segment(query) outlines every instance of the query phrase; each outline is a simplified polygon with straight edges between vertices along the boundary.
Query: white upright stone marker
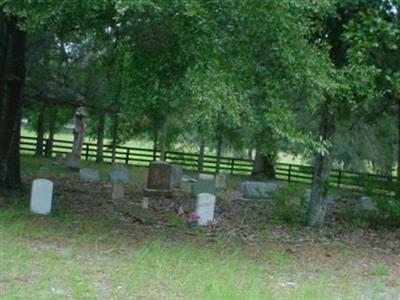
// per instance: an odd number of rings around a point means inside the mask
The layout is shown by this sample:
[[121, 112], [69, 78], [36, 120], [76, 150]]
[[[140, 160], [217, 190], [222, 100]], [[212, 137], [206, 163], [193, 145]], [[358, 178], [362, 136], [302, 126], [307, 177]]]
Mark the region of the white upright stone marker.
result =
[[214, 217], [215, 197], [214, 195], [206, 193], [200, 193], [197, 197], [196, 209], [195, 212], [198, 217], [199, 217], [198, 221], [198, 225], [202, 226], [206, 226], [209, 222], [213, 221]]
[[37, 214], [47, 214], [51, 212], [52, 199], [53, 191], [53, 184], [50, 180], [44, 179], [35, 179], [32, 184], [31, 199], [30, 208], [31, 206], [31, 211]]

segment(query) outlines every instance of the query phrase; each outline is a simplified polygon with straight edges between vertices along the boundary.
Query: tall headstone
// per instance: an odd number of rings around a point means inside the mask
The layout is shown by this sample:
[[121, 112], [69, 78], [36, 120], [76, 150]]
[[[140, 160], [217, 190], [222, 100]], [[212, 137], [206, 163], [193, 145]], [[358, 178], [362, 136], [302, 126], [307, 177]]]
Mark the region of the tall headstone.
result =
[[83, 168], [79, 170], [80, 178], [82, 181], [91, 182], [99, 181], [100, 179], [99, 172], [96, 170], [95, 170], [88, 168]]
[[220, 174], [222, 173], [218, 174], [217, 173], [215, 180], [215, 188], [218, 190], [222, 190], [226, 189], [226, 178], [225, 174]]
[[171, 177], [170, 184], [171, 188], [179, 188], [180, 186], [183, 173], [182, 167], [179, 165], [172, 165], [171, 168]]
[[215, 188], [214, 181], [208, 181], [201, 180], [203, 181], [197, 181], [192, 183], [191, 187], [191, 191], [192, 197], [196, 197], [200, 194], [202, 193], [206, 193], [210, 194], [215, 195]]
[[170, 189], [171, 183], [171, 165], [168, 163], [161, 161], [157, 161], [150, 163], [149, 169], [147, 186], [148, 190], [164, 191], [168, 191]]
[[32, 182], [32, 186], [30, 204], [31, 211], [37, 214], [47, 214], [51, 212], [52, 201], [53, 191], [53, 184], [50, 180], [44, 179], [37, 179]]
[[275, 183], [271, 182], [265, 183], [267, 182], [258, 182], [246, 181], [241, 184], [241, 190], [243, 194], [243, 198], [246, 199], [269, 199], [271, 198], [271, 194], [277, 190], [279, 186]]
[[200, 193], [197, 197], [197, 199], [195, 213], [198, 217], [197, 223], [201, 226], [205, 226], [212, 222], [214, 218], [215, 199], [215, 195], [210, 194], [206, 193]]

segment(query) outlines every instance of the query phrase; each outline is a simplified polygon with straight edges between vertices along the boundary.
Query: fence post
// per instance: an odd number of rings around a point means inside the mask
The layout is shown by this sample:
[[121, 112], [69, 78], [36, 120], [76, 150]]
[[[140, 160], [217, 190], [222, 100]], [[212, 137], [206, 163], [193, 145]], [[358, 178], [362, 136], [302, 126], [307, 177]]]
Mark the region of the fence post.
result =
[[125, 160], [125, 164], [127, 164], [128, 166], [129, 162], [130, 150], [130, 148], [127, 148], [127, 150]]
[[233, 175], [234, 173], [234, 168], [235, 160], [233, 157], [231, 160], [231, 167], [230, 174]]
[[340, 187], [342, 174], [342, 170], [339, 170], [338, 177], [337, 187]]
[[154, 147], [153, 149], [153, 161], [156, 161], [157, 157], [157, 151]]
[[291, 180], [291, 169], [292, 165], [290, 164], [289, 163], [288, 176], [288, 181], [290, 184]]
[[85, 160], [88, 160], [89, 158], [89, 145], [90, 144], [86, 143], [85, 158]]

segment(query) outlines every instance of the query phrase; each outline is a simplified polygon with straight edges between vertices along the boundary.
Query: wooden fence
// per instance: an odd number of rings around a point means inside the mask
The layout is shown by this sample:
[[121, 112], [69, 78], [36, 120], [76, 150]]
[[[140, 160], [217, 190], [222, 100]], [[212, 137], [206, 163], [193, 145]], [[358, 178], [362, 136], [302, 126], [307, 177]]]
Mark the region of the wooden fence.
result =
[[[396, 188], [396, 177], [346, 171], [337, 169], [333, 169], [330, 174], [329, 179], [329, 185], [332, 187], [353, 189], [377, 194], [388, 195], [394, 195]], [[159, 150], [120, 146], [115, 147], [115, 162], [141, 166], [148, 166], [150, 162], [161, 158], [161, 154]], [[276, 177], [279, 180], [298, 183], [311, 184], [313, 175], [313, 167], [301, 165], [280, 163], [275, 163]], [[221, 157], [219, 166], [221, 171], [234, 175], [242, 175], [247, 176], [251, 175], [253, 160], [240, 158], [228, 157]], [[166, 151], [166, 161], [173, 163], [179, 164], [185, 169], [191, 171], [197, 171], [199, 163], [199, 154], [170, 151]], [[33, 137], [21, 137], [20, 149], [22, 154], [35, 154], [37, 139]], [[71, 153], [73, 142], [62, 140], [54, 140], [52, 150], [52, 154], [67, 154]], [[97, 144], [84, 142], [82, 150], [82, 159], [95, 161], [97, 153]], [[217, 156], [204, 155], [203, 160], [203, 173], [215, 173], [217, 168]], [[105, 162], [112, 162], [113, 153], [111, 145], [105, 145], [103, 149], [103, 157]], [[48, 140], [44, 138], [43, 149], [44, 154], [46, 151]]]

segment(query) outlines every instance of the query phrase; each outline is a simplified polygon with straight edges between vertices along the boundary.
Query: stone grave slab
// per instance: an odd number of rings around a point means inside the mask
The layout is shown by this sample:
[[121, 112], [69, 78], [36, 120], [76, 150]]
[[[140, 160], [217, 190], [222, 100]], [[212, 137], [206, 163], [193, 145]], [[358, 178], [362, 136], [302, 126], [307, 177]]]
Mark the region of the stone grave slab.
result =
[[81, 168], [79, 172], [81, 181], [91, 182], [95, 182], [100, 180], [99, 172], [96, 170], [88, 168]]
[[279, 186], [275, 183], [271, 182], [259, 182], [248, 181], [241, 183], [241, 190], [243, 195], [243, 199], [246, 200], [254, 199], [263, 200], [270, 199], [273, 192], [277, 191], [278, 187]]
[[124, 199], [124, 182], [120, 181], [114, 181], [112, 184], [112, 194], [111, 196], [112, 200], [120, 200]]
[[197, 221], [198, 225], [203, 226], [205, 226], [212, 222], [214, 218], [215, 198], [216, 199], [215, 195], [210, 194], [206, 193], [200, 193], [197, 197], [195, 213], [199, 218]]
[[191, 186], [191, 193], [192, 197], [196, 197], [201, 193], [206, 193], [210, 194], [215, 195], [215, 186], [213, 181], [195, 181], [197, 182], [193, 182]]
[[30, 202], [30, 207], [32, 212], [37, 214], [41, 214], [45, 215], [51, 212], [52, 201], [53, 193], [53, 184], [50, 180], [44, 179], [35, 179], [32, 183], [31, 197]]
[[200, 179], [198, 180], [202, 180], [204, 181], [208, 180], [210, 181], [214, 181], [214, 175], [210, 174], [208, 174], [200, 173], [198, 178]]
[[109, 172], [110, 181], [113, 182], [122, 182], [126, 183], [129, 182], [129, 177], [127, 173], [120, 171], [113, 171]]
[[72, 155], [68, 155], [66, 159], [66, 161], [65, 168], [72, 171], [79, 171], [80, 167], [80, 159]]
[[179, 188], [180, 186], [183, 173], [182, 167], [179, 165], [172, 165], [171, 168], [171, 172], [170, 187], [173, 188]]
[[226, 189], [226, 178], [225, 174], [220, 174], [222, 173], [218, 174], [217, 173], [215, 180], [215, 188], [218, 190], [222, 190]]

